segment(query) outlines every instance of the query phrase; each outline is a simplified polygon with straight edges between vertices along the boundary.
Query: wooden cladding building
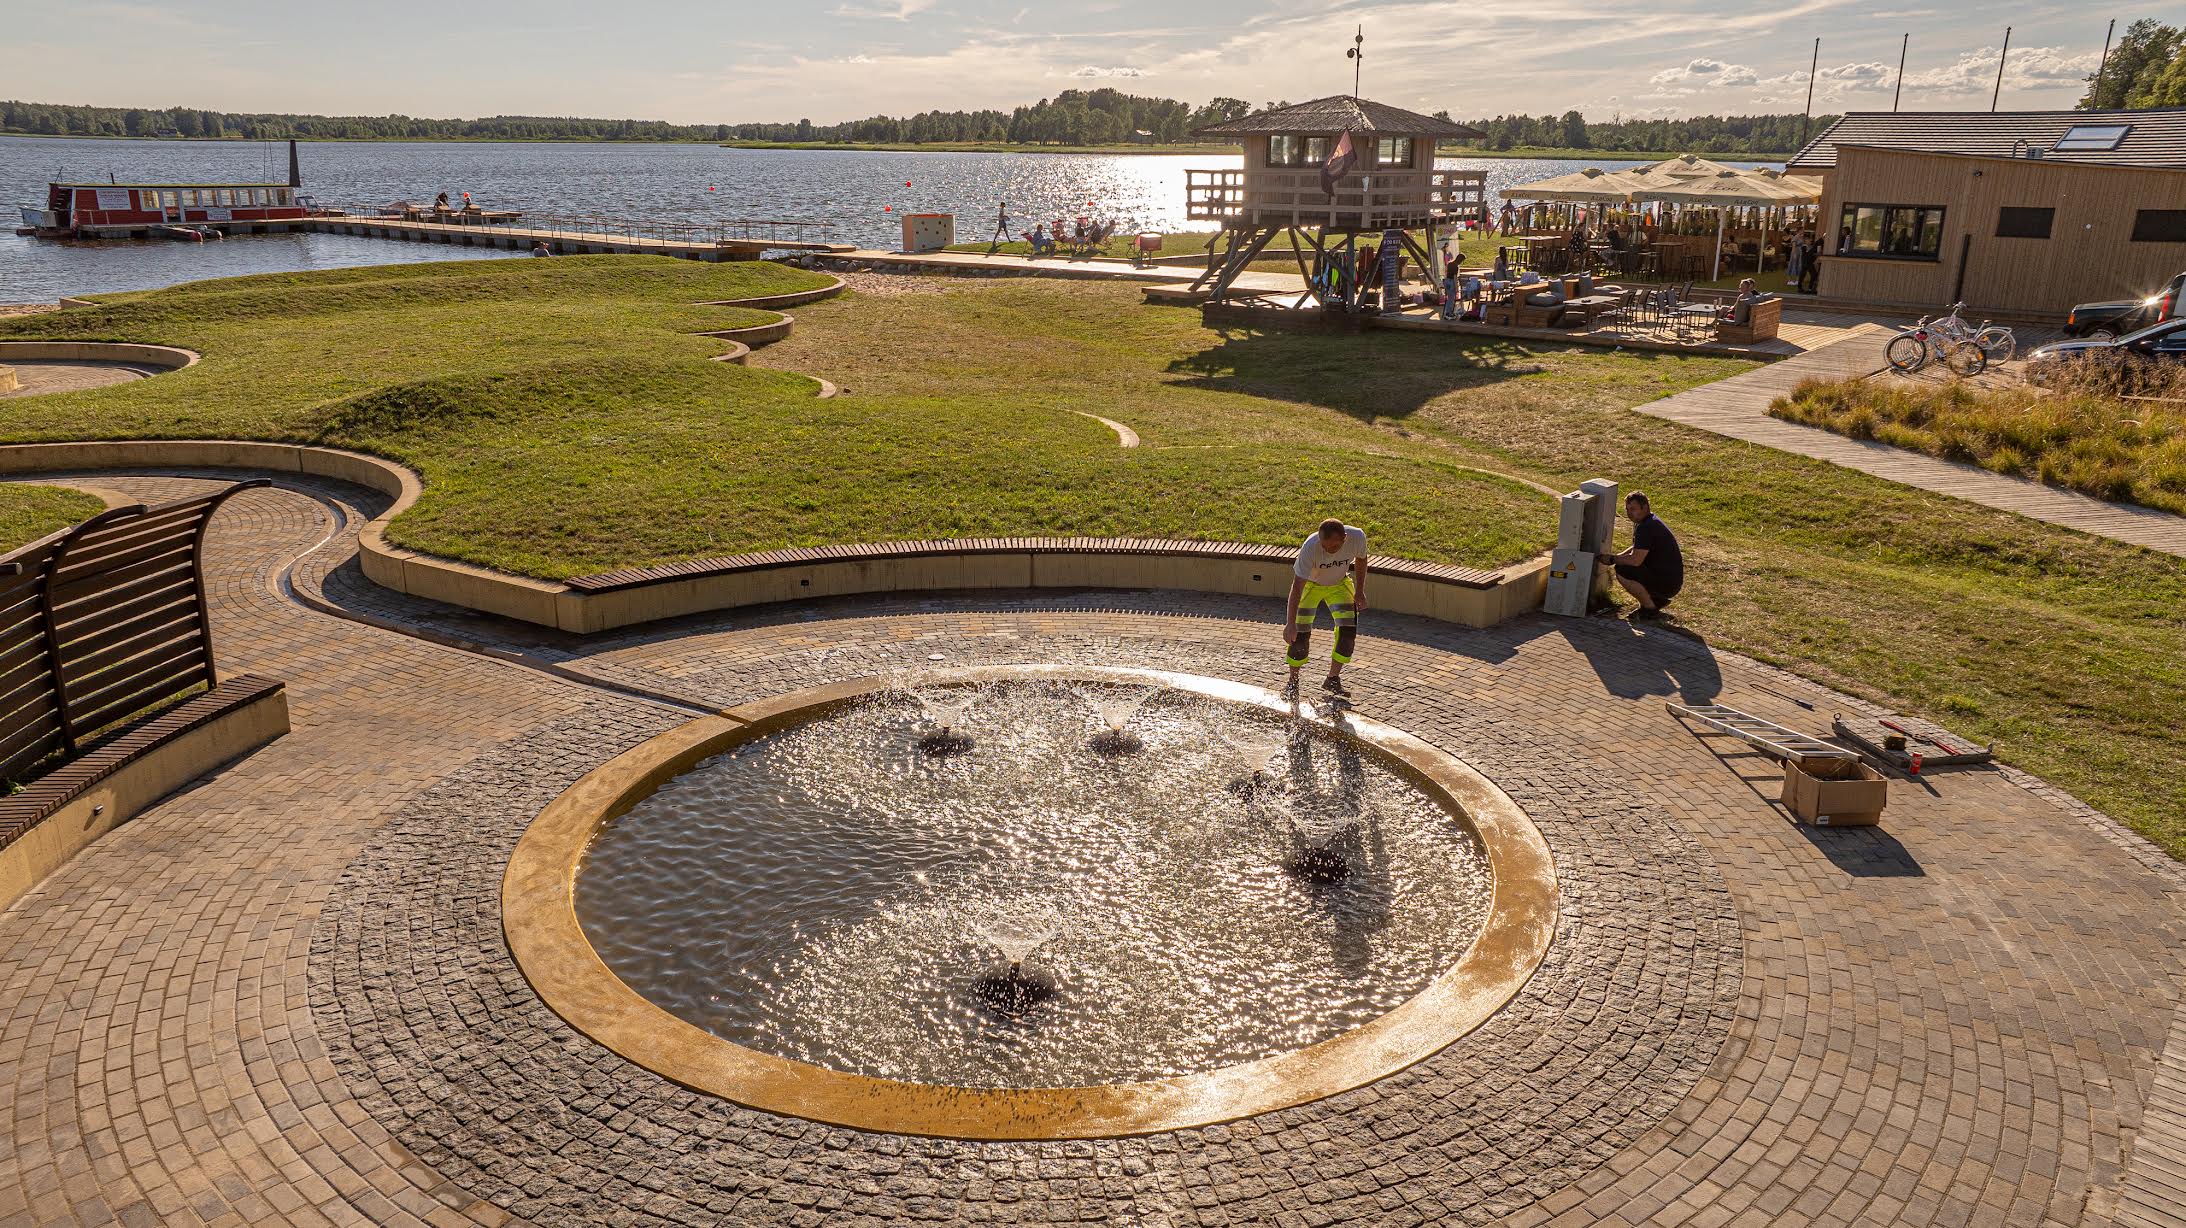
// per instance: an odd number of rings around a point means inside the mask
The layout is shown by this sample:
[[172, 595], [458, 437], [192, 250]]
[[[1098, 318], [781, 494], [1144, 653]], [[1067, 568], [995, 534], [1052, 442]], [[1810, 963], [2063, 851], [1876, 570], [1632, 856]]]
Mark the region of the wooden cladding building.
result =
[[[1271, 110], [1198, 130], [1195, 135], [1241, 140], [1243, 168], [1187, 171], [1187, 217], [1221, 222], [1228, 228], [1309, 226], [1332, 232], [1419, 228], [1449, 217], [1473, 216], [1484, 204], [1484, 173], [1472, 171], [1437, 171], [1434, 164], [1438, 140], [1480, 138], [1486, 135], [1465, 125], [1350, 96], [1334, 96]], [[1347, 132], [1354, 142], [1355, 167], [1337, 183], [1334, 195], [1323, 191], [1321, 169]]]
[[[1238, 139], [1244, 152], [1242, 168], [1187, 171], [1187, 217], [1220, 222], [1230, 237], [1227, 251], [1200, 282], [1213, 281], [1212, 298], [1221, 299], [1231, 282], [1276, 235], [1288, 230], [1299, 236], [1293, 250], [1319, 250], [1340, 236], [1348, 251], [1352, 236], [1365, 232], [1429, 230], [1446, 222], [1483, 215], [1486, 207], [1484, 172], [1437, 170], [1434, 161], [1439, 140], [1482, 138], [1485, 134], [1459, 123], [1343, 94], [1277, 108], [1196, 130], [1195, 136]], [[1354, 153], [1350, 169], [1326, 189], [1322, 171], [1348, 133]]]
[[1818, 289], [1827, 298], [1931, 310], [1962, 300], [1977, 314], [2059, 316], [2077, 303], [2142, 297], [2186, 269], [2186, 107], [2143, 111], [1932, 114], [1858, 114], [1847, 116], [1787, 163], [1789, 173], [1822, 176], [1823, 255]]

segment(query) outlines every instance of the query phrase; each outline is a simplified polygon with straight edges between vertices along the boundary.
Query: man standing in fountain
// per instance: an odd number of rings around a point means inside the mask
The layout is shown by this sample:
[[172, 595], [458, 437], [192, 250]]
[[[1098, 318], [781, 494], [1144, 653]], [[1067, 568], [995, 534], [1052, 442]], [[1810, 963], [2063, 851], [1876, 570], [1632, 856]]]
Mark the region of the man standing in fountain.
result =
[[1329, 671], [1322, 687], [1340, 697], [1349, 693], [1340, 676], [1344, 666], [1352, 660], [1358, 612], [1365, 608], [1368, 543], [1363, 531], [1332, 518], [1323, 521], [1318, 530], [1301, 545], [1294, 571], [1283, 632], [1288, 649], [1289, 680], [1285, 695], [1296, 696], [1301, 670], [1309, 659], [1311, 633], [1321, 607], [1327, 606], [1336, 632]]

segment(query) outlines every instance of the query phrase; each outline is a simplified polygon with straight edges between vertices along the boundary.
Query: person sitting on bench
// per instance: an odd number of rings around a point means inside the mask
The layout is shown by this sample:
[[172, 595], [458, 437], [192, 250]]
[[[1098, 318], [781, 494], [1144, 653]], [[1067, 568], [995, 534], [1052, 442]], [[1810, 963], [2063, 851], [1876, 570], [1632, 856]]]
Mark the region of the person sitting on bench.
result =
[[1683, 588], [1684, 570], [1681, 548], [1674, 534], [1652, 511], [1648, 495], [1635, 491], [1625, 499], [1625, 511], [1632, 524], [1632, 545], [1621, 553], [1600, 555], [1598, 564], [1614, 567], [1617, 583], [1636, 599], [1640, 607], [1629, 617], [1640, 622], [1659, 618], [1661, 609]]

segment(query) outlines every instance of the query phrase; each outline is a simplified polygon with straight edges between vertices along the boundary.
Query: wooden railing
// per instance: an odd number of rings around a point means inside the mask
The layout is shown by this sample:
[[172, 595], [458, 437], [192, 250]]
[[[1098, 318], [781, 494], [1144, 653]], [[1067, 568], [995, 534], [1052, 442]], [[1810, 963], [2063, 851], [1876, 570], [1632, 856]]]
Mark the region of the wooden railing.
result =
[[1323, 191], [1319, 169], [1289, 170], [1187, 170], [1187, 216], [1194, 220], [1218, 220], [1230, 226], [1307, 226], [1335, 230], [1361, 230], [1428, 225], [1444, 219], [1475, 216], [1485, 205], [1485, 173], [1471, 170], [1386, 170], [1344, 177], [1333, 196]]
[[213, 511], [236, 492], [269, 484], [258, 478], [205, 495], [149, 507], [117, 507], [0, 558], [0, 778], [20, 782], [50, 759], [74, 757], [99, 731], [181, 693], [217, 683], [202, 567], [203, 536]]

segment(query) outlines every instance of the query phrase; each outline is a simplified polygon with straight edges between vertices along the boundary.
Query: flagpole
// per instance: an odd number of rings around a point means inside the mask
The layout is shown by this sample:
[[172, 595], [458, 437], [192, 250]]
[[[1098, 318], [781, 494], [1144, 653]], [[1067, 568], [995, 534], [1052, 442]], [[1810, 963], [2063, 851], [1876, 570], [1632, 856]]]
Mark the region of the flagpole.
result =
[[1996, 112], [2007, 59], [2012, 28], [2007, 26], [2000, 55], [1999, 66], [1995, 88], [1992, 94], [1992, 112]]
[[1821, 39], [1817, 37], [1814, 44], [1813, 59], [1810, 65], [1809, 84], [1805, 111], [1802, 117], [1802, 126], [1799, 144], [1803, 148], [1806, 144], [1815, 84], [1815, 77], [1818, 70], [1819, 47]]
[[1893, 98], [1893, 114], [1899, 110], [1899, 101], [1901, 97], [1907, 51], [1909, 47], [1909, 31], [1901, 39], [1901, 56], [1897, 74]]

